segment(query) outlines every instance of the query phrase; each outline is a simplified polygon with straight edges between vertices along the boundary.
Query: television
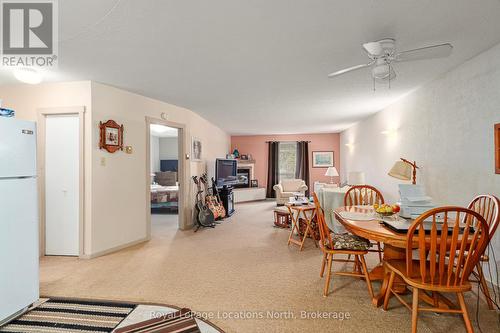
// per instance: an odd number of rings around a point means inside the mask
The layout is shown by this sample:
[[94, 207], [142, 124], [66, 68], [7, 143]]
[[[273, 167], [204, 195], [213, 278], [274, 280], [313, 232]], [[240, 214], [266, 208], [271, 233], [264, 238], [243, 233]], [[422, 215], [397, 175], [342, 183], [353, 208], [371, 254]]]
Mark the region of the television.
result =
[[218, 187], [221, 187], [225, 185], [228, 186], [234, 185], [238, 183], [237, 172], [237, 161], [233, 159], [216, 159], [215, 173], [216, 175], [216, 182]]

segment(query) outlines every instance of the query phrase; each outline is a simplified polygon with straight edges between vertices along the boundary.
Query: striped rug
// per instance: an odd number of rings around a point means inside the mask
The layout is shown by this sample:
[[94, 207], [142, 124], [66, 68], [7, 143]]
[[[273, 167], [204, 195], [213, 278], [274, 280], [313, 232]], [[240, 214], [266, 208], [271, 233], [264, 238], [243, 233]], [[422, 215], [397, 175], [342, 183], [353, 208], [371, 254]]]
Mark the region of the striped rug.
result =
[[136, 306], [136, 304], [117, 303], [113, 302], [90, 301], [63, 299], [54, 299], [52, 298], [0, 328], [0, 332], [51, 333], [90, 333], [111, 332]]

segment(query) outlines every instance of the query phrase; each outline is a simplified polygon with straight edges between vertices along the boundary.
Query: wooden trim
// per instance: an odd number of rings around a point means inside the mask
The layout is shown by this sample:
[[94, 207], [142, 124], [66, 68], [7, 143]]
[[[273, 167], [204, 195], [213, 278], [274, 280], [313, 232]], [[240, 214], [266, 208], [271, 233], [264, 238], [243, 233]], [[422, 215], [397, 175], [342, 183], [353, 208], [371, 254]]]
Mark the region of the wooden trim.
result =
[[[85, 255], [84, 251], [85, 233], [85, 152], [85, 106], [76, 106], [72, 107], [39, 108], [37, 118], [38, 118], [37, 125], [38, 129], [37, 134], [37, 158], [39, 185], [39, 193], [40, 245], [40, 256], [45, 255], [45, 118], [49, 115], [78, 115], [79, 119], [79, 151], [79, 240], [79, 257], [83, 258]], [[44, 144], [40, 144], [42, 141]]]
[[[146, 116], [146, 188], [146, 221], [147, 239], [151, 239], [151, 213], [150, 172], [151, 168], [150, 145], [150, 124], [156, 124], [166, 126], [178, 129], [178, 157], [179, 161], [178, 172], [179, 191], [178, 195], [179, 200], [178, 205], [178, 226], [180, 230], [185, 230], [193, 227], [190, 218], [188, 202], [190, 202], [188, 189], [190, 188], [190, 174], [185, 168], [190, 164], [186, 164], [186, 152], [185, 145], [187, 141], [188, 143], [186, 125], [179, 123], [161, 119]], [[189, 141], [190, 145], [191, 147], [191, 141]]]
[[495, 172], [496, 174], [500, 174], [500, 123], [496, 124], [495, 123], [494, 129], [495, 149]]
[[85, 254], [80, 256], [81, 259], [91, 259], [105, 255], [116, 252], [125, 248], [145, 242], [149, 240], [149, 239], [150, 238], [146, 237], [134, 241], [104, 250], [100, 251], [90, 254]]

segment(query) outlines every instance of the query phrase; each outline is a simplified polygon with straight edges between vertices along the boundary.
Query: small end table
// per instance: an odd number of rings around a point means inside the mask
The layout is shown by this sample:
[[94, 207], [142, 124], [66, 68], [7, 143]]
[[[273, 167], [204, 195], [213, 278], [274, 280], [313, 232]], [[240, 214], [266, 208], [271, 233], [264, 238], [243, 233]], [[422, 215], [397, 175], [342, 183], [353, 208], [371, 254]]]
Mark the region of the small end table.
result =
[[274, 209], [274, 223], [276, 227], [283, 228], [289, 228], [291, 223], [291, 216], [289, 211], [288, 208], [284, 207], [279, 207]]
[[[311, 222], [316, 214], [316, 207], [310, 204], [306, 205], [298, 205], [286, 204], [292, 219], [292, 226], [289, 237], [288, 241], [288, 245], [291, 243], [298, 245], [300, 247], [300, 251], [302, 251], [305, 240], [310, 235], [314, 243], [317, 248], [318, 246], [312, 230]], [[306, 224], [306, 228], [301, 240], [300, 238], [299, 220], [302, 216]], [[299, 241], [293, 237], [293, 236], [295, 230], [299, 236]]]

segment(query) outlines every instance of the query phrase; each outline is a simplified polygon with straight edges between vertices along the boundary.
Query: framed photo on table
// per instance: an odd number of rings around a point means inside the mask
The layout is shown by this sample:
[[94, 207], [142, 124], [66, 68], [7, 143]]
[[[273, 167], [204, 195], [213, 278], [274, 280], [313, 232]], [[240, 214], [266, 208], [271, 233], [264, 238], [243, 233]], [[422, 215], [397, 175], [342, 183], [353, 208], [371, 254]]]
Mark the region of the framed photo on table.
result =
[[334, 165], [334, 152], [332, 151], [313, 151], [312, 154], [312, 167], [315, 168], [324, 168], [333, 167]]
[[111, 153], [113, 153], [119, 150], [123, 150], [123, 133], [124, 129], [122, 125], [117, 124], [114, 120], [109, 120], [103, 123], [101, 122], [99, 123], [100, 133], [100, 139], [99, 148], [104, 149]]

